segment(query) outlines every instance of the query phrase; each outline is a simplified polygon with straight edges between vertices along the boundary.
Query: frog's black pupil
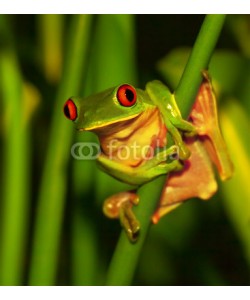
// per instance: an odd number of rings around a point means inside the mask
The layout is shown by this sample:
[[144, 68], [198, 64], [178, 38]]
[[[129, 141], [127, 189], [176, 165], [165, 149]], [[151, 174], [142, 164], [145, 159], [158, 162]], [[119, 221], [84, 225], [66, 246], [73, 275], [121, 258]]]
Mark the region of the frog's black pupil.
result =
[[70, 112], [67, 104], [64, 108], [64, 113], [67, 118], [70, 118]]
[[126, 89], [125, 94], [128, 101], [131, 102], [134, 100], [134, 95], [133, 91], [129, 90], [131, 89]]

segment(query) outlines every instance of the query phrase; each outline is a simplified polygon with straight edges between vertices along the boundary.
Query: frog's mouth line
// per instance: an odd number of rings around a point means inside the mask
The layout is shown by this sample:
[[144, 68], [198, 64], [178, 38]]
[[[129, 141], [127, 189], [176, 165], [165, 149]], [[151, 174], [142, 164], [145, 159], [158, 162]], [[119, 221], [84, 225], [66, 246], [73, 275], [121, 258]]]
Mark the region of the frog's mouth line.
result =
[[78, 131], [93, 131], [105, 129], [105, 130], [112, 126], [112, 125], [116, 124], [115, 128], [112, 129], [118, 131], [119, 131], [121, 126], [123, 126], [121, 127], [127, 126], [141, 115], [141, 113], [139, 113], [134, 115], [133, 115], [129, 117], [125, 117], [118, 120], [110, 121], [107, 122], [103, 124], [96, 124], [90, 127], [82, 128], [77, 128]]

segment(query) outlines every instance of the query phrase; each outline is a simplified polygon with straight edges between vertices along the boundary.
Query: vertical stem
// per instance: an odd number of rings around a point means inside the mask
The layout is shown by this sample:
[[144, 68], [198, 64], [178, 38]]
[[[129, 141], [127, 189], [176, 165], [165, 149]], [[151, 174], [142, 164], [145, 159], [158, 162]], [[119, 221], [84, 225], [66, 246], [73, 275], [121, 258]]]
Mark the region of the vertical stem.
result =
[[207, 15], [205, 18], [201, 28], [197, 37], [193, 48], [185, 68], [175, 93], [176, 99], [184, 117], [187, 117], [190, 111], [190, 103], [192, 103], [202, 79], [201, 75], [201, 71], [208, 68], [209, 63], [218, 39], [226, 17], [225, 15]]
[[0, 34], [4, 45], [1, 49], [0, 56], [1, 95], [3, 100], [4, 120], [4, 133], [3, 172], [2, 176], [3, 180], [3, 190], [1, 220], [0, 262], [0, 285], [23, 285], [23, 270], [25, 258], [24, 256], [26, 245], [26, 235], [28, 224], [29, 196], [28, 187], [30, 168], [29, 137], [29, 130], [27, 122], [24, 122], [25, 109], [24, 100], [24, 86], [17, 59], [10, 40], [11, 32], [6, 32], [9, 25], [6, 18], [1, 16]]
[[63, 23], [65, 16], [58, 14], [56, 15], [50, 14], [37, 15], [39, 28], [40, 37], [39, 39], [41, 51], [40, 50], [41, 56], [41, 62], [45, 76], [48, 81], [52, 83], [57, 83], [60, 78], [63, 57], [62, 56], [63, 32], [64, 32]]
[[66, 99], [71, 96], [79, 93], [81, 85], [81, 76], [84, 71], [86, 60], [87, 49], [91, 18], [89, 15], [74, 15], [72, 19], [70, 34], [70, 39], [68, 42], [68, 49], [62, 80], [58, 91], [50, 136], [48, 151], [43, 172], [42, 180], [40, 189], [34, 233], [34, 237], [29, 278], [29, 285], [54, 285], [56, 282], [57, 261], [65, 200], [67, 173], [67, 165], [70, 155], [70, 148], [73, 130], [69, 125], [62, 112], [62, 106]]

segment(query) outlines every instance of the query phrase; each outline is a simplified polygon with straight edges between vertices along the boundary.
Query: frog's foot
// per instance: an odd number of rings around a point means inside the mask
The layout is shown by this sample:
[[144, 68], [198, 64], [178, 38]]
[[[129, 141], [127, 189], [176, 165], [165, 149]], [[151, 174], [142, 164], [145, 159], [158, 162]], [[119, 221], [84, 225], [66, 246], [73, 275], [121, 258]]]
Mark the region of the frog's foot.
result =
[[135, 242], [137, 240], [139, 233], [140, 229], [140, 225], [138, 220], [136, 218], [132, 210], [132, 206], [130, 202], [125, 202], [123, 203], [122, 203], [120, 211], [120, 220], [121, 224], [125, 230], [126, 233], [128, 237], [131, 242]]
[[[191, 137], [197, 135], [197, 131], [194, 125], [191, 123], [180, 118], [179, 118], [173, 122], [174, 126], [175, 127], [171, 127], [171, 129], [170, 133], [173, 139], [176, 146], [178, 146], [179, 150], [179, 158], [182, 160], [186, 160], [190, 157], [190, 153], [189, 149], [183, 140], [183, 135], [187, 137]], [[180, 132], [181, 130], [182, 134]]]
[[105, 200], [103, 207], [104, 214], [110, 218], [119, 218], [122, 226], [124, 229], [128, 237], [131, 242], [136, 242], [140, 229], [140, 225], [134, 214], [132, 210], [133, 205], [137, 205], [139, 201], [139, 197], [135, 193], [130, 191], [131, 192], [122, 192], [112, 196]]
[[184, 131], [183, 133], [185, 137], [193, 137], [199, 134], [198, 133], [198, 132], [196, 128], [192, 125], [193, 129], [190, 131]]
[[151, 159], [146, 162], [145, 167], [146, 169], [150, 169], [155, 167], [161, 164], [166, 164], [166, 163], [169, 158], [170, 161], [179, 160], [179, 147], [175, 145], [172, 146], [159, 152]]
[[185, 144], [185, 143], [181, 141], [182, 142], [177, 142], [177, 146], [179, 150], [179, 158], [182, 160], [186, 160], [190, 157], [190, 153], [191, 154], [189, 150]]
[[143, 165], [142, 165], [134, 172], [133, 176], [138, 179], [139, 178], [141, 182], [147, 182], [161, 175], [167, 174], [174, 171], [179, 171], [183, 169], [183, 164], [181, 160], [179, 158], [179, 150], [178, 146], [174, 145], [169, 148], [157, 153], [152, 159], [145, 161]]

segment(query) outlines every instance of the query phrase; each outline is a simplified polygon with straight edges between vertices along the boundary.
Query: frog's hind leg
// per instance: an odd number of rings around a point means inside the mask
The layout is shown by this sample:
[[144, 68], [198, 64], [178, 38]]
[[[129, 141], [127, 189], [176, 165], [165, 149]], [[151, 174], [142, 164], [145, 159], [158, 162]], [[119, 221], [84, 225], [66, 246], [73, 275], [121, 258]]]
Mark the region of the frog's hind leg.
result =
[[125, 230], [128, 237], [131, 242], [135, 242], [137, 239], [139, 233], [140, 227], [139, 221], [136, 218], [132, 210], [133, 206], [138, 204], [139, 198], [135, 192], [131, 191], [126, 191], [128, 192], [123, 192], [113, 195], [105, 200], [103, 207], [103, 211], [106, 216], [110, 218], [119, 218], [122, 226]]
[[198, 140], [194, 138], [186, 138], [186, 143], [191, 153], [190, 158], [185, 162], [183, 170], [179, 172], [174, 172], [170, 174], [163, 192], [158, 209], [157, 209], [152, 218], [152, 222], [156, 224], [162, 216], [163, 216], [179, 206], [184, 201], [194, 197], [197, 197], [203, 200], [209, 199], [217, 190], [217, 183], [214, 177], [214, 173], [213, 171], [212, 164], [206, 151], [203, 144]]
[[190, 115], [190, 119], [195, 127], [197, 131], [199, 136], [203, 138], [203, 142], [210, 157], [214, 163], [218, 170], [220, 176], [222, 180], [228, 179], [232, 176], [233, 172], [233, 165], [230, 159], [228, 151], [220, 129], [218, 117], [217, 107], [217, 103], [214, 91], [208, 74], [205, 70], [203, 73], [203, 81], [201, 85], [193, 107]]

